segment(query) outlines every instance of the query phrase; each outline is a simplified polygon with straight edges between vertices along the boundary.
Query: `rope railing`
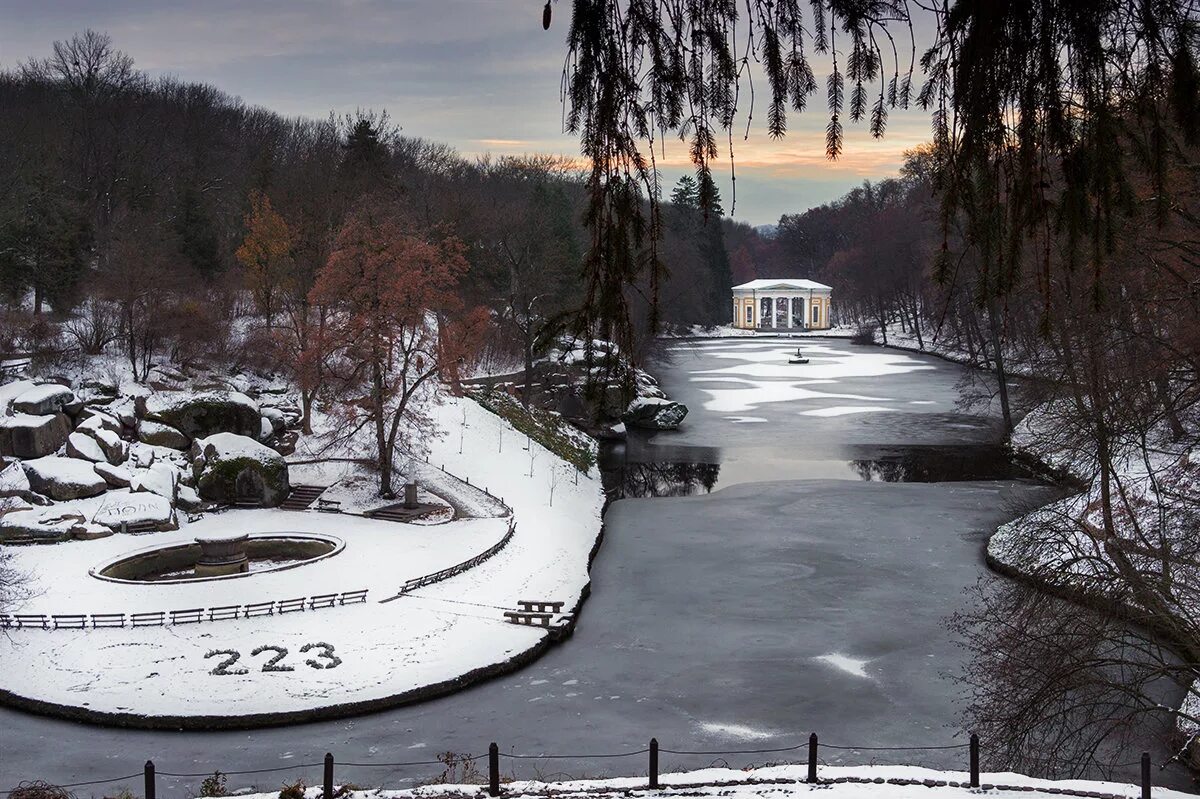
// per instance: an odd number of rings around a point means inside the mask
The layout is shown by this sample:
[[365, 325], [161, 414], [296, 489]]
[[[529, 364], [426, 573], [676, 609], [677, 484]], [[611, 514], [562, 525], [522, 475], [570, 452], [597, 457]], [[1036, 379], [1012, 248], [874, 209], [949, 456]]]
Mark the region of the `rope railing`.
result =
[[129, 613], [39, 614], [0, 613], [0, 630], [34, 630], [132, 628], [172, 626], [266, 616], [325, 609], [352, 604], [365, 603], [369, 589], [358, 590], [234, 605]]
[[[493, 797], [501, 796], [500, 759], [529, 761], [550, 760], [588, 761], [627, 758], [648, 755], [647, 784], [634, 790], [688, 789], [710, 785], [754, 785], [766, 782], [777, 783], [828, 785], [844, 783], [907, 785], [1047, 793], [1077, 797], [1123, 799], [1122, 794], [1102, 794], [1077, 788], [983, 783], [980, 769], [978, 736], [972, 734], [968, 742], [919, 746], [847, 746], [821, 743], [814, 732], [806, 741], [794, 745], [753, 749], [706, 750], [660, 748], [656, 738], [650, 739], [648, 747], [622, 752], [577, 754], [501, 752], [495, 741], [488, 747], [488, 794]], [[832, 768], [819, 760], [820, 747], [838, 751], [943, 751], [969, 749], [967, 780], [844, 774], [829, 775], [822, 779], [821, 769]], [[796, 751], [807, 748], [807, 760], [792, 765], [808, 764], [806, 779], [781, 776], [760, 779], [750, 775], [740, 781], [680, 782], [674, 779], [669, 786], [660, 783], [659, 754], [683, 756], [713, 756], [767, 754]], [[157, 778], [186, 779], [208, 778], [218, 774], [225, 776], [250, 776], [318, 768], [323, 768], [322, 799], [334, 799], [334, 767], [371, 769], [443, 766], [449, 773], [462, 763], [473, 763], [484, 756], [466, 755], [443, 759], [389, 762], [335, 762], [332, 753], [327, 753], [322, 762], [294, 764], [264, 768], [210, 772], [157, 772], [153, 761], [146, 761], [142, 772], [108, 779], [78, 782], [54, 786], [65, 789], [107, 785], [143, 777], [145, 790], [144, 799], [156, 799]], [[1149, 753], [1142, 752], [1140, 760], [1118, 766], [1141, 765], [1140, 799], [1151, 799], [1151, 762]], [[630, 796], [628, 785], [609, 790], [603, 786], [587, 786], [565, 791], [554, 791], [559, 794], [620, 793]], [[5, 797], [21, 792], [19, 787], [0, 792]]]

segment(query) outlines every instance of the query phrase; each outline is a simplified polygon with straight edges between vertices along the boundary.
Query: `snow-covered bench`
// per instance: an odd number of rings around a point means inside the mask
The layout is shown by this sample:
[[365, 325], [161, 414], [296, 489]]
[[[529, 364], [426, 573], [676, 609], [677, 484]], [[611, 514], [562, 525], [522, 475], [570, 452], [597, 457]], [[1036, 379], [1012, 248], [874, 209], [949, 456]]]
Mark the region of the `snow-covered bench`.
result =
[[278, 612], [281, 614], [304, 611], [306, 603], [306, 598], [300, 596], [300, 598], [280, 600], [277, 603]]
[[336, 500], [319, 498], [317, 501], [318, 505], [318, 511], [327, 512], [340, 512], [340, 500]]
[[111, 613], [109, 614], [92, 614], [90, 617], [93, 629], [100, 628], [125, 627], [125, 613]]
[[517, 603], [520, 610], [524, 612], [551, 613], [561, 613], [565, 602], [559, 601], [531, 600], [519, 600]]
[[362, 589], [349, 592], [344, 592], [340, 595], [339, 604], [344, 605], [348, 604], [365, 603], [367, 594], [369, 589]]
[[244, 614], [246, 618], [250, 618], [258, 616], [273, 615], [275, 606], [274, 600], [266, 602], [246, 604]]
[[87, 614], [52, 614], [53, 629], [65, 628], [70, 629], [84, 629], [86, 626], [87, 618]]
[[237, 619], [241, 614], [241, 605], [233, 605], [231, 606], [223, 606], [210, 608], [207, 615], [209, 621]]
[[309, 598], [308, 605], [310, 609], [333, 608], [337, 601], [338, 595], [334, 592], [333, 594], [315, 595]]
[[202, 621], [204, 611], [203, 607], [194, 609], [176, 610], [170, 611], [170, 620], [172, 624], [177, 624], [198, 623]]
[[46, 615], [42, 614], [13, 614], [11, 617], [16, 628], [23, 628], [34, 627], [44, 629], [49, 629], [49, 621]]
[[540, 612], [514, 611], [505, 611], [503, 615], [509, 623], [521, 625], [549, 627], [553, 614]]
[[156, 612], [151, 612], [135, 613], [129, 614], [130, 622], [132, 627], [161, 626], [165, 623], [165, 613], [161, 611]]

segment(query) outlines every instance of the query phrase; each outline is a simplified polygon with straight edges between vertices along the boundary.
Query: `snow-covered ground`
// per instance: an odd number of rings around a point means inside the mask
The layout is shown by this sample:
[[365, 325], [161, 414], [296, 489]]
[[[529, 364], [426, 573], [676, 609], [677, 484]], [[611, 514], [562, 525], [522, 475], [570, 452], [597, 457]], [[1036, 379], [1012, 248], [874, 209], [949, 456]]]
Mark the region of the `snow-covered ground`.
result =
[[[983, 795], [995, 797], [1026, 795], [1030, 792], [1109, 799], [1140, 796], [1140, 785], [1090, 780], [1050, 780], [1033, 778], [1011, 772], [982, 774], [979, 788], [970, 788], [968, 773], [941, 771], [918, 767], [885, 765], [842, 767], [819, 766], [817, 784], [806, 784], [807, 765], [780, 765], [749, 769], [711, 768], [696, 771], [659, 774], [659, 789], [649, 789], [646, 776], [595, 780], [580, 779], [554, 782], [516, 781], [502, 783], [502, 794], [510, 799], [522, 797], [565, 797], [636, 796], [723, 797], [735, 799], [758, 799], [769, 796], [787, 799], [814, 794], [843, 799], [927, 799], [931, 796], [954, 799]], [[387, 799], [437, 799], [441, 797], [487, 797], [486, 786], [470, 784], [433, 784], [406, 790], [354, 790], [345, 794], [353, 799], [380, 797]], [[1190, 794], [1163, 788], [1152, 788], [1152, 796], [1162, 799], [1182, 799]], [[305, 799], [318, 799], [322, 794], [319, 786], [306, 789]], [[278, 792], [244, 795], [251, 799], [276, 799]], [[501, 774], [506, 765], [502, 757]], [[354, 776], [350, 768], [344, 773]]]
[[[350, 705], [368, 706], [450, 681], [460, 688], [471, 674], [517, 658], [544, 643], [549, 631], [505, 623], [502, 613], [521, 600], [557, 600], [574, 610], [588, 584], [588, 559], [599, 534], [603, 498], [598, 472], [580, 476], [556, 457], [468, 399], [454, 399], [434, 409], [445, 435], [429, 442], [430, 460], [498, 494], [512, 508], [517, 530], [510, 543], [491, 558], [464, 573], [393, 600], [404, 581], [458, 563], [490, 547], [506, 533], [507, 519], [480, 517], [428, 528], [316, 511], [234, 511], [207, 517], [178, 531], [20, 548], [16, 565], [35, 576], [35, 592], [16, 613], [123, 613], [218, 606], [369, 589], [365, 604], [290, 614], [162, 627], [79, 630], [16, 630], [0, 638], [1, 688], [20, 700], [79, 708], [85, 713], [178, 718], [271, 716], [309, 718]], [[129, 551], [188, 540], [199, 533], [295, 531], [328, 534], [346, 542], [341, 553], [297, 568], [208, 582], [167, 585], [119, 584], [89, 576], [89, 569]], [[287, 654], [273, 661], [277, 670], [263, 668], [282, 648]], [[237, 660], [214, 674], [235, 652]], [[455, 435], [465, 422], [470, 435]]]

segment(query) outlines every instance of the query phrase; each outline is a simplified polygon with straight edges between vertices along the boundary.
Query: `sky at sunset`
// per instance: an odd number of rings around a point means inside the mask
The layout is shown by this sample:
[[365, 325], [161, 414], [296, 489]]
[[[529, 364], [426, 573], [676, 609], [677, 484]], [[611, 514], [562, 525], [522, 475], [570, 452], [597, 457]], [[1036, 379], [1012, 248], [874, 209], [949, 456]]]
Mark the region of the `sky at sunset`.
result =
[[[0, 1], [0, 66], [10, 68], [29, 58], [48, 55], [52, 42], [90, 27], [105, 32], [146, 71], [214, 85], [228, 93], [286, 115], [320, 117], [361, 108], [387, 109], [406, 134], [446, 142], [465, 154], [541, 152], [577, 155], [577, 142], [562, 131], [561, 79], [570, 1], [558, 0], [550, 32], [542, 32], [539, 0], [344, 0], [337, 2], [214, 0], [48, 0], [44, 2]], [[754, 224], [774, 223], [782, 213], [795, 212], [832, 200], [860, 182], [896, 174], [903, 151], [929, 139], [929, 115], [919, 110], [893, 111], [885, 139], [872, 140], [864, 124], [847, 124], [845, 155], [834, 164], [824, 157], [824, 56], [813, 60], [823, 87], [811, 98], [809, 112], [790, 115], [788, 136], [774, 142], [765, 134], [761, 82], [756, 85], [760, 100], [747, 142], [738, 130], [734, 140], [737, 165], [736, 217]], [[690, 169], [682, 146], [667, 147], [664, 173], [669, 183]], [[731, 203], [728, 161], [718, 167], [727, 212]]]

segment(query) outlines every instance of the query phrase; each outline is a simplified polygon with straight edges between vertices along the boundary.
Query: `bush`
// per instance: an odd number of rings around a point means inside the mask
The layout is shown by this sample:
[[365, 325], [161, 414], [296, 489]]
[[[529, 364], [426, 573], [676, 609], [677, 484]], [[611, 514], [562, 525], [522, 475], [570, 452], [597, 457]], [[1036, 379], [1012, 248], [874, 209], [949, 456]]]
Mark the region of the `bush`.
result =
[[56, 785], [43, 781], [29, 781], [20, 783], [7, 794], [12, 799], [74, 799], [74, 794]]
[[290, 785], [285, 783], [282, 787], [279, 795], [279, 799], [304, 799], [305, 792], [307, 787], [303, 779], [299, 779]]
[[856, 344], [874, 344], [876, 340], [875, 337], [877, 328], [873, 325], [860, 325], [851, 338], [851, 343]]
[[202, 782], [200, 788], [200, 797], [222, 797], [226, 796], [227, 789], [226, 782], [226, 775], [216, 770], [213, 775], [205, 778]]

